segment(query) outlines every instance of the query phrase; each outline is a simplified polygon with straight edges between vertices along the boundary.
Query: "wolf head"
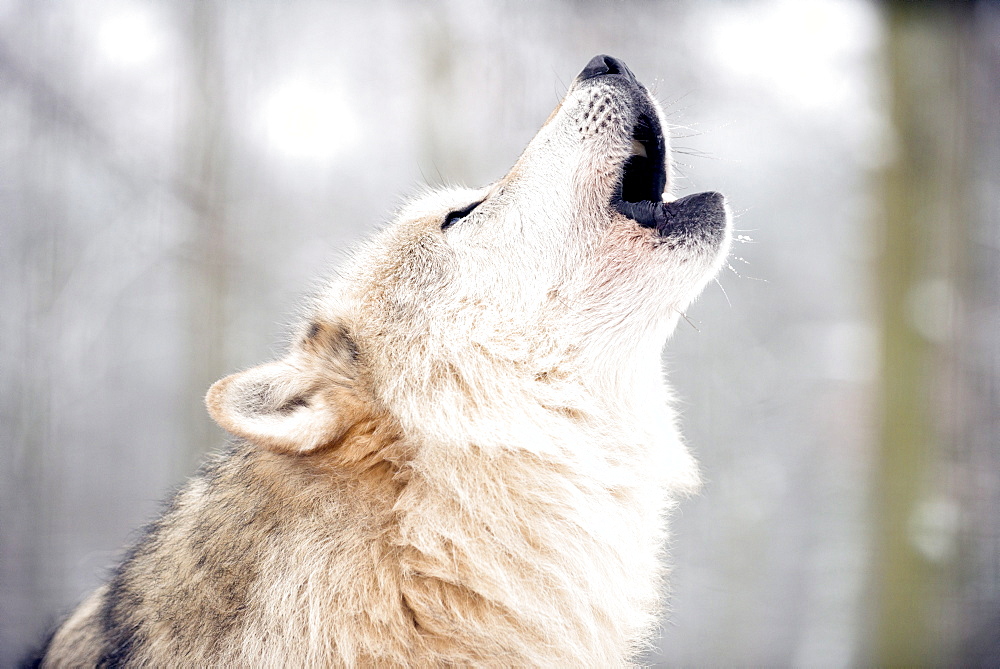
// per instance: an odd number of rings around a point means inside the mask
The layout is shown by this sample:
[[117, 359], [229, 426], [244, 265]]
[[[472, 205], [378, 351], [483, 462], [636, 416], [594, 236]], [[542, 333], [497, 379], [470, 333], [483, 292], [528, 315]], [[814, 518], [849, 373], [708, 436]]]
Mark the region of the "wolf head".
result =
[[426, 439], [524, 444], [558, 440], [552, 420], [576, 424], [593, 419], [609, 432], [608, 414], [642, 432], [642, 415], [665, 400], [658, 355], [681, 313], [716, 273], [729, 250], [730, 218], [722, 195], [705, 192], [675, 200], [670, 195], [671, 158], [664, 116], [656, 101], [622, 61], [604, 55], [593, 58], [506, 176], [479, 190], [452, 188], [428, 194], [404, 207], [394, 222], [356, 253], [352, 261], [313, 303], [296, 342], [286, 358], [221, 380], [206, 398], [211, 414], [229, 431], [277, 450], [303, 452], [336, 444], [361, 426], [390, 420], [400, 432]]

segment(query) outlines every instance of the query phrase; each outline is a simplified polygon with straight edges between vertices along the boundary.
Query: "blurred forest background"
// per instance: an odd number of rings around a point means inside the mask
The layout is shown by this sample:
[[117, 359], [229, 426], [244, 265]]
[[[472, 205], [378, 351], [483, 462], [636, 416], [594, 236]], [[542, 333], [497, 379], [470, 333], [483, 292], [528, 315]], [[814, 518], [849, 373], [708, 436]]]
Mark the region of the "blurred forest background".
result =
[[739, 240], [724, 275], [691, 310], [664, 354], [688, 440], [701, 461], [707, 485], [675, 518], [673, 592], [658, 648], [644, 659], [652, 665], [845, 666], [1000, 662], [1000, 133], [1000, 6], [995, 3], [877, 3], [858, 0], [675, 2], [408, 0], [246, 2], [125, 0], [0, 0], [0, 666], [8, 666], [105, 575], [138, 527], [155, 515], [161, 500], [227, 437], [208, 420], [200, 398], [215, 379], [278, 354], [298, 303], [352, 245], [378, 227], [419, 183], [488, 183], [504, 174], [591, 55], [618, 55], [655, 91], [671, 115], [681, 192], [724, 191], [736, 212]]

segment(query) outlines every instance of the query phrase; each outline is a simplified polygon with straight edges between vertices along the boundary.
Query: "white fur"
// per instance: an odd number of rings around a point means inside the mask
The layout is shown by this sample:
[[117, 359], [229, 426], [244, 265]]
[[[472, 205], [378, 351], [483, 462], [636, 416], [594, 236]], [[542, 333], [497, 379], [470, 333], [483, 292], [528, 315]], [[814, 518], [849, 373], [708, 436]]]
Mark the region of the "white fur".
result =
[[[506, 177], [483, 189], [449, 189], [426, 195], [402, 209], [395, 222], [360, 251], [309, 310], [314, 332], [300, 340], [285, 359], [221, 380], [208, 395], [209, 410], [222, 426], [256, 445], [250, 475], [236, 468], [187, 488], [164, 532], [182, 539], [197, 531], [201, 517], [217, 518], [218, 499], [237, 506], [244, 493], [225, 486], [262, 485], [290, 519], [275, 545], [261, 550], [238, 628], [215, 645], [185, 646], [168, 634], [156, 635], [136, 660], [264, 666], [378, 665], [617, 666], [625, 664], [651, 639], [660, 609], [666, 517], [678, 497], [698, 488], [698, 469], [678, 434], [660, 366], [660, 350], [683, 311], [720, 267], [728, 250], [729, 222], [722, 236], [668, 247], [656, 233], [616, 213], [609, 203], [632, 147], [630, 98], [598, 80], [576, 83]], [[161, 539], [165, 555], [157, 564], [202, 564]], [[446, 231], [441, 228], [447, 213], [483, 199], [483, 203]], [[164, 571], [165, 588], [196, 570]], [[85, 611], [76, 617], [73, 630], [87, 629]]]

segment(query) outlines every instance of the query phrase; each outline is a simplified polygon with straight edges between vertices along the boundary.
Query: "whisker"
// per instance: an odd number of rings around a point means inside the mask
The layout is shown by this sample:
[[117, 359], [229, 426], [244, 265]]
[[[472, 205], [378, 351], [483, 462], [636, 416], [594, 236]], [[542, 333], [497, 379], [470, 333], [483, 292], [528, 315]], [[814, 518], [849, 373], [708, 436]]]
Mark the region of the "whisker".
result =
[[553, 65], [551, 68], [556, 79], [559, 82], [560, 88], [554, 91], [557, 101], [561, 100], [568, 88], [564, 83], [556, 68]]
[[664, 108], [673, 108], [679, 103], [689, 96], [693, 91], [688, 91], [675, 98], [669, 100], [664, 104]]
[[700, 333], [700, 330], [688, 316], [684, 312], [674, 309], [695, 331]]
[[671, 130], [677, 129], [682, 130], [693, 133], [693, 136], [699, 136], [705, 133], [696, 127], [697, 123], [693, 124], [686, 124], [671, 122], [670, 127]]
[[686, 147], [673, 147], [673, 152], [694, 157], [711, 159], [712, 160], [719, 160], [718, 157], [710, 153]]
[[729, 306], [732, 307], [732, 303], [729, 297], [727, 292], [722, 284], [717, 277], [713, 280], [719, 287], [723, 293], [724, 296]]
[[726, 263], [726, 267], [741, 279], [745, 279], [750, 280], [757, 281], [765, 283], [769, 283], [769, 280], [751, 276], [748, 275], [744, 276], [738, 271], [727, 261]]

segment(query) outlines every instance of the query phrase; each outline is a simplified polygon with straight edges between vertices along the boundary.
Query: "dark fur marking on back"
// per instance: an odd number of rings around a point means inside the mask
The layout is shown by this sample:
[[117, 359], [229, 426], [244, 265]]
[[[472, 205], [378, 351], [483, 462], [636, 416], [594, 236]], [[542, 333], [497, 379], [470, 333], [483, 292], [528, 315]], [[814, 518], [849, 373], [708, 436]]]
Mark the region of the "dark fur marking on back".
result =
[[[115, 570], [102, 604], [100, 615], [100, 621], [104, 634], [105, 647], [98, 665], [102, 667], [119, 667], [127, 664], [134, 648], [141, 643], [139, 636], [139, 625], [127, 622], [127, 611], [136, 609], [141, 603], [141, 597], [130, 589], [127, 576], [128, 568], [145, 547], [154, 540], [160, 525], [159, 519], [146, 526], [139, 541], [128, 550], [124, 559]], [[176, 494], [163, 515], [168, 515], [175, 505]]]
[[[186, 490], [196, 481], [204, 480], [211, 484], [226, 474], [225, 469], [236, 464], [243, 468], [252, 456], [252, 448], [242, 440], [238, 440], [222, 454], [214, 457], [205, 463], [187, 485], [175, 491], [166, 501], [159, 517], [142, 528], [137, 539], [127, 551], [124, 558], [112, 573], [99, 615], [104, 641], [104, 648], [97, 666], [110, 668], [127, 666], [137, 650], [141, 649], [147, 642], [141, 626], [129, 620], [129, 614], [143, 605], [142, 593], [135, 590], [132, 581], [134, 577], [130, 572], [134, 563], [145, 558], [159, 549], [160, 536], [164, 528], [172, 522], [172, 517], [178, 512], [180, 499]], [[221, 637], [236, 621], [217, 621], [216, 631]]]

